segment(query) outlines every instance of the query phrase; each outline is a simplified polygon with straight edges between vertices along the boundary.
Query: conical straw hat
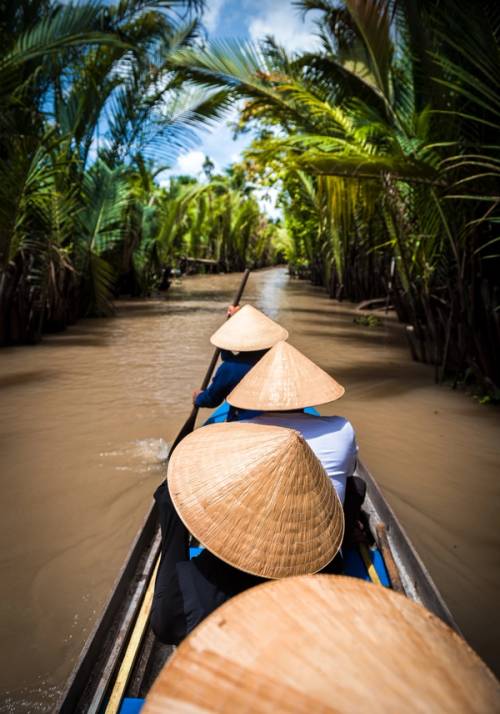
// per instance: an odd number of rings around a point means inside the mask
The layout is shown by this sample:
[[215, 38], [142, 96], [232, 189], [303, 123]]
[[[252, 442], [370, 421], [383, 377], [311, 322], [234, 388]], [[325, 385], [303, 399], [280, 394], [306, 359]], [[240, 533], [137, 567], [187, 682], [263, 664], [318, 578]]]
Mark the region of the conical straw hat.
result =
[[234, 351], [250, 351], [266, 349], [272, 346], [277, 342], [288, 338], [288, 333], [285, 329], [252, 306], [247, 304], [238, 311], [217, 330], [210, 338], [211, 343], [219, 348]]
[[234, 713], [342, 714], [362, 712], [373, 714], [486, 714], [500, 711], [500, 685], [491, 672], [460, 636], [421, 606], [390, 590], [355, 579], [340, 576], [316, 575], [269, 582], [250, 589], [231, 599], [211, 614], [185, 639], [163, 669], [148, 695], [142, 714], [181, 714]]
[[344, 530], [343, 510], [334, 488], [317, 458], [298, 432], [280, 427], [238, 423], [208, 425], [197, 430], [182, 441], [172, 454], [168, 468], [168, 486], [176, 510], [191, 533], [216, 556], [238, 569], [267, 579], [317, 572], [333, 559], [341, 544]]
[[295, 348], [288, 343], [281, 341], [259, 360], [227, 397], [227, 401], [232, 405], [240, 408], [271, 411], [276, 410], [298, 409], [330, 402], [340, 398], [345, 392], [344, 388], [323, 370]]

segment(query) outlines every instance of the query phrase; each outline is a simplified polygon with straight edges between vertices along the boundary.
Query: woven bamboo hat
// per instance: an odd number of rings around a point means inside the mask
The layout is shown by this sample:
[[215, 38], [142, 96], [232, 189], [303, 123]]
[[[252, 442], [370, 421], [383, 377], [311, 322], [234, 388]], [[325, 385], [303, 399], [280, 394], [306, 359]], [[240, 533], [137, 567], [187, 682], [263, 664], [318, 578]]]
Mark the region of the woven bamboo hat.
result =
[[148, 695], [143, 714], [191, 714], [251, 712], [255, 714], [281, 712], [299, 714], [326, 713], [345, 714], [355, 712], [411, 714], [486, 714], [500, 711], [500, 685], [491, 672], [460, 636], [421, 606], [390, 590], [352, 578], [325, 575], [283, 579], [263, 584], [244, 592], [228, 601], [209, 616], [185, 639], [163, 669]]
[[251, 351], [269, 348], [281, 340], [286, 340], [288, 336], [288, 331], [269, 318], [263, 313], [252, 306], [247, 304], [240, 309], [213, 334], [210, 339], [211, 343], [219, 348], [234, 351]]
[[208, 425], [197, 430], [182, 441], [173, 453], [168, 466], [168, 485], [173, 502], [180, 517], [192, 534], [216, 556], [238, 569], [264, 578], [275, 578], [316, 572], [328, 564], [335, 556], [342, 542], [344, 527], [343, 510], [335, 490], [318, 459], [298, 432], [280, 427], [238, 423]]
[[341, 397], [345, 392], [344, 388], [324, 371], [290, 344], [281, 340], [265, 354], [232, 391], [226, 399], [230, 404], [240, 408], [271, 411], [303, 408], [333, 401]]

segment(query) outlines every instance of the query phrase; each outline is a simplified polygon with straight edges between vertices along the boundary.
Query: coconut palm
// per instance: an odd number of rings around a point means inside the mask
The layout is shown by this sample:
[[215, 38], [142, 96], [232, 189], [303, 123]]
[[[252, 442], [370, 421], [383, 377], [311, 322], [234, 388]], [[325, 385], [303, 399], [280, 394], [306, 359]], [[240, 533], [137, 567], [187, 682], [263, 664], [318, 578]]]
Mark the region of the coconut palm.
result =
[[[410, 323], [414, 356], [435, 363], [441, 377], [450, 366], [463, 375], [467, 368], [490, 390], [500, 383], [500, 372], [486, 356], [497, 351], [500, 338], [496, 298], [498, 281], [491, 268], [498, 259], [491, 257], [498, 217], [498, 50], [499, 14], [497, 4], [486, 1], [465, 10], [448, 0], [436, 5], [426, 0], [403, 2], [396, 0], [305, 0], [296, 4], [304, 11], [320, 10], [321, 51], [290, 57], [271, 40], [259, 46], [239, 42], [214, 43], [202, 49], [185, 48], [174, 59], [187, 76], [205, 86], [225, 88], [229, 96], [246, 97], [241, 123], [253, 122], [267, 129], [252, 148], [252, 158], [280, 169], [285, 186], [288, 220], [310, 210], [317, 215], [314, 248], [303, 243], [315, 275], [320, 274], [333, 294], [358, 299], [366, 289], [372, 297], [381, 297], [389, 289], [391, 257], [395, 259], [396, 273], [391, 297], [402, 320]], [[374, 252], [382, 269], [381, 280], [366, 282]], [[295, 233], [301, 241], [298, 218], [293, 223]]]
[[[125, 238], [132, 234], [117, 223], [121, 214], [125, 221], [131, 219], [131, 206], [122, 197], [113, 208], [112, 192], [124, 193], [123, 166], [131, 170], [151, 151], [171, 161], [182, 147], [191, 145], [194, 128], [217, 116], [224, 108], [224, 95], [182, 87], [169, 67], [169, 53], [192, 41], [198, 30], [197, 20], [191, 16], [182, 25], [160, 0], [123, 0], [115, 6], [92, 3], [77, 5], [40, 1], [21, 6], [0, 25], [4, 33], [0, 66], [0, 205], [0, 342], [38, 340], [43, 326], [62, 326], [80, 314], [109, 311], [118, 270], [115, 263], [118, 244], [125, 248]], [[200, 2], [169, 2], [190, 11], [199, 8]], [[103, 180], [106, 190], [97, 204], [93, 204], [97, 188]], [[97, 154], [101, 162], [92, 167]], [[106, 259], [113, 254], [113, 265]]]
[[155, 219], [159, 228], [155, 233], [151, 233], [138, 247], [137, 258], [142, 266], [154, 266], [153, 274], [159, 279], [165, 267], [170, 266], [181, 257], [199, 258], [214, 261], [223, 271], [240, 270], [246, 265], [257, 267], [273, 263], [276, 256], [273, 239], [277, 229], [263, 215], [256, 200], [249, 191], [247, 181], [240, 182], [241, 167], [232, 168], [228, 173], [214, 176], [209, 183], [198, 183], [195, 179], [171, 178], [168, 189], [156, 189], [156, 197], [154, 201]]

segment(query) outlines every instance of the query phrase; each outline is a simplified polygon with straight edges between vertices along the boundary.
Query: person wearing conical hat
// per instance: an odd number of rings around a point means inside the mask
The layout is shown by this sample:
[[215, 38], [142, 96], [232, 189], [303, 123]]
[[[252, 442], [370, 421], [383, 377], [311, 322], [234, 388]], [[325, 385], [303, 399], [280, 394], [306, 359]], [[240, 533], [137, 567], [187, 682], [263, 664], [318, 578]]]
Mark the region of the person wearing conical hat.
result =
[[[167, 644], [176, 644], [213, 610], [231, 597], [265, 580], [318, 572], [336, 572], [339, 564], [336, 556], [343, 540], [344, 520], [342, 506], [322, 466], [301, 435], [290, 429], [236, 422], [204, 426], [186, 437], [176, 448], [169, 461], [167, 479], [155, 493], [162, 533], [161, 558], [156, 582], [151, 615], [152, 628], [159, 639]], [[204, 547], [202, 553], [189, 560], [189, 531]]]
[[251, 423], [272, 425], [295, 429], [302, 434], [322, 464], [333, 483], [342, 502], [344, 502], [347, 479], [354, 473], [357, 457], [357, 446], [353, 427], [347, 419], [337, 416], [326, 417], [305, 413], [303, 408], [316, 406], [337, 400], [345, 393], [344, 388], [316, 364], [287, 342], [280, 341], [254, 366], [228, 396], [227, 400], [233, 408], [262, 412], [250, 419]]
[[[237, 310], [230, 308], [231, 319], [227, 320], [210, 338], [211, 343], [220, 349], [222, 363], [219, 367], [209, 387], [203, 391], [197, 390], [193, 393], [193, 405], [202, 408], [213, 408], [219, 406], [244, 376], [276, 342], [287, 339], [289, 333], [277, 323], [252, 306], [248, 304]], [[230, 408], [228, 420], [232, 421], [236, 415], [235, 409]], [[238, 412], [239, 419], [243, 416], [245, 412]], [[247, 412], [246, 416], [251, 416], [252, 412]]]
[[143, 714], [194, 712], [198, 714], [248, 712], [255, 714], [282, 712], [301, 714], [350, 714], [357, 712], [412, 714], [492, 714], [500, 711], [500, 683], [489, 668], [460, 636], [421, 605], [398, 593], [356, 578], [329, 576], [306, 576], [265, 583], [234, 598], [208, 617], [180, 646], [167, 662], [147, 696]]

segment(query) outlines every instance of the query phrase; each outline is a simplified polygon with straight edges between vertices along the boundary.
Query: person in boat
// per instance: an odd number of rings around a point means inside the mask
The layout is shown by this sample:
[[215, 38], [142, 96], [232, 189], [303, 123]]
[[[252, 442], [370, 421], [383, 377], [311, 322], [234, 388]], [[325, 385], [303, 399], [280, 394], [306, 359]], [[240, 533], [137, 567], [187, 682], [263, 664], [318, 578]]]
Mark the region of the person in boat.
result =
[[[232, 313], [232, 317], [223, 324], [210, 338], [211, 343], [220, 349], [222, 363], [219, 367], [209, 387], [203, 391], [197, 390], [193, 393], [193, 404], [197, 407], [213, 408], [219, 406], [244, 376], [276, 342], [287, 339], [289, 333], [278, 324], [251, 305], [246, 305], [238, 310], [231, 306], [228, 312]], [[228, 420], [233, 420], [235, 414], [234, 410], [230, 409]]]
[[337, 400], [345, 393], [344, 388], [322, 369], [287, 342], [280, 341], [255, 365], [228, 396], [227, 400], [234, 410], [237, 419], [239, 410], [261, 412], [250, 419], [251, 423], [272, 425], [295, 429], [301, 433], [320, 461], [331, 479], [341, 501], [345, 499], [347, 479], [354, 474], [358, 451], [353, 427], [347, 419], [339, 416], [322, 416], [304, 412], [304, 408], [316, 406]]
[[422, 606], [388, 588], [373, 586], [360, 579], [329, 576], [307, 576], [267, 582], [228, 602], [206, 619], [181, 645], [167, 662], [147, 695], [144, 713], [175, 712], [294, 712], [350, 714], [354, 712], [415, 712], [485, 714], [500, 711], [500, 683], [465, 640]]
[[[338, 567], [337, 555], [345, 532], [342, 506], [322, 466], [301, 435], [294, 430], [239, 422], [207, 425], [187, 436], [174, 451], [169, 462], [167, 480], [155, 492], [161, 528], [161, 556], [152, 605], [151, 622], [154, 633], [163, 642], [176, 645], [204, 618], [229, 598], [267, 579], [319, 572], [336, 572]], [[204, 545], [202, 552], [190, 560], [189, 532]]]

